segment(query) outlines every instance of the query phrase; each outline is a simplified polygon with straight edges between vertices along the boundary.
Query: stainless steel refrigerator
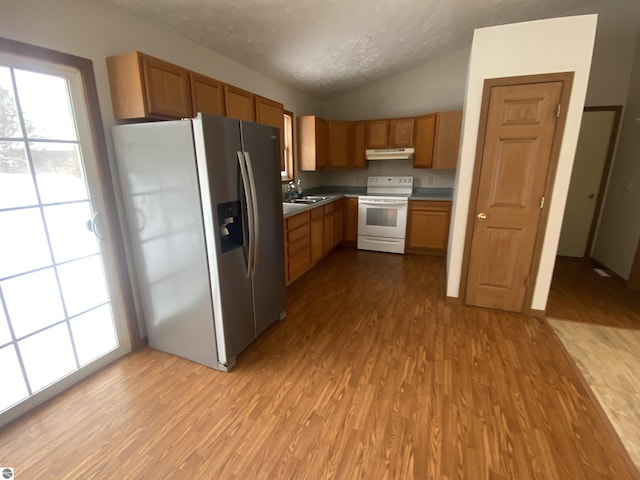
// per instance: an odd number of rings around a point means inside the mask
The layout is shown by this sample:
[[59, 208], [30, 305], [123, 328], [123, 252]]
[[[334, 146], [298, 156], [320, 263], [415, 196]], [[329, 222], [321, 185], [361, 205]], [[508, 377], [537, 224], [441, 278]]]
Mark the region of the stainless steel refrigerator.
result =
[[235, 365], [237, 355], [270, 325], [285, 316], [285, 286], [282, 207], [280, 175], [279, 133], [277, 128], [211, 115], [201, 114], [194, 119], [117, 126], [112, 129], [127, 223], [130, 255], [133, 260], [136, 294], [150, 346], [226, 372]]

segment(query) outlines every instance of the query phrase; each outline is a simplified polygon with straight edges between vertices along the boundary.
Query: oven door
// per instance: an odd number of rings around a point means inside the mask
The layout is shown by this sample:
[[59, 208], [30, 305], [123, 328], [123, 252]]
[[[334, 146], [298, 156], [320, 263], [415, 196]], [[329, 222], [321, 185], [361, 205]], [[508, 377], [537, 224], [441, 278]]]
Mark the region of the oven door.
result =
[[406, 198], [391, 198], [359, 197], [358, 203], [359, 207], [358, 214], [358, 236], [378, 237], [404, 239], [406, 234], [407, 209], [408, 201]]

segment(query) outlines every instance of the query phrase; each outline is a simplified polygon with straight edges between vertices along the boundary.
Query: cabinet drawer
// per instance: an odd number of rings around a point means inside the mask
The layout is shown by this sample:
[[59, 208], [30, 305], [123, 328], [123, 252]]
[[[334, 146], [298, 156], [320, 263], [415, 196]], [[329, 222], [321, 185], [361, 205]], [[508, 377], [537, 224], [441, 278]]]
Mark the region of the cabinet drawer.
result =
[[309, 222], [309, 212], [303, 212], [303, 213], [287, 218], [286, 221], [287, 230], [291, 230], [306, 224]]
[[323, 217], [323, 209], [322, 207], [318, 207], [311, 210], [311, 219], [314, 220]]
[[333, 202], [324, 206], [324, 213], [326, 214], [330, 213], [334, 211], [334, 204]]
[[308, 225], [304, 225], [295, 229], [287, 231], [287, 243], [290, 245], [302, 239], [308, 239], [309, 235], [309, 230]]
[[293, 256], [290, 255], [288, 263], [288, 270], [290, 281], [296, 278], [307, 270], [310, 264], [310, 252], [308, 244], [305, 249]]

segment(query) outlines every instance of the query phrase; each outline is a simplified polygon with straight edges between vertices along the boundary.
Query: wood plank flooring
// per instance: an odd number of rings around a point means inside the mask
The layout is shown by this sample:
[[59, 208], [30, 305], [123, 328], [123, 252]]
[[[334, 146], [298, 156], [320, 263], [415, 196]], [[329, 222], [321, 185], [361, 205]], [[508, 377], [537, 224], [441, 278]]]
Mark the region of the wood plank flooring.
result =
[[151, 349], [142, 349], [114, 364], [0, 431], [0, 465], [16, 467], [16, 478], [56, 478], [323, 479], [632, 479], [638, 476], [629, 468], [546, 320], [444, 303], [444, 258], [388, 254], [339, 249], [288, 288], [288, 318], [268, 330], [239, 357], [237, 367], [230, 373], [218, 372]]

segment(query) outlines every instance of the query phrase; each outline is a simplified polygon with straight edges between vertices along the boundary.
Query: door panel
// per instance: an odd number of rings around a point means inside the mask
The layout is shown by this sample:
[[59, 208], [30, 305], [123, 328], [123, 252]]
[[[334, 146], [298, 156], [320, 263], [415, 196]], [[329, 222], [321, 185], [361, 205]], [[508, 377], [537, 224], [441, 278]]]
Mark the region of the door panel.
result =
[[513, 311], [522, 311], [541, 212], [540, 204], [544, 193], [556, 125], [556, 108], [559, 103], [563, 82], [552, 82], [491, 87], [485, 135], [480, 168], [477, 202], [475, 207], [465, 300], [467, 304]]

